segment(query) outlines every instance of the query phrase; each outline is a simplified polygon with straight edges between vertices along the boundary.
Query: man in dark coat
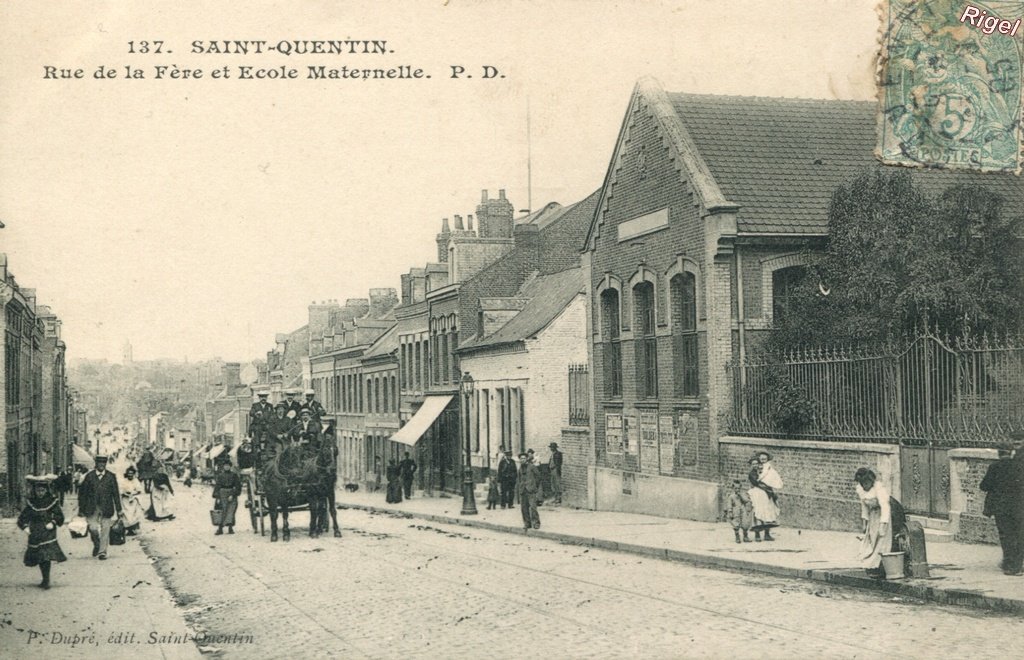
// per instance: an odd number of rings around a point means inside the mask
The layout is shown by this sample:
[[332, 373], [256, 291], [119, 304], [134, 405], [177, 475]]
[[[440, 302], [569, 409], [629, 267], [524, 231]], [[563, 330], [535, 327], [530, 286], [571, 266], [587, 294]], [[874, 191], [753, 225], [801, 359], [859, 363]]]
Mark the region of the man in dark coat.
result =
[[297, 390], [286, 390], [285, 394], [286, 398], [284, 402], [286, 409], [285, 416], [291, 419], [293, 424], [298, 422], [302, 406], [299, 401], [295, 400], [295, 397], [298, 392]]
[[987, 516], [994, 516], [1003, 552], [1001, 567], [1006, 575], [1021, 575], [1024, 561], [1024, 448], [1018, 447], [1010, 459], [1010, 450], [1006, 448], [1000, 449], [999, 458], [990, 465], [980, 485], [980, 489], [987, 492], [983, 512]]
[[415, 461], [411, 457], [409, 452], [405, 452], [403, 460], [399, 462], [398, 466], [405, 497], [407, 499], [411, 497], [414, 477], [418, 467]]
[[261, 434], [266, 432], [270, 420], [273, 415], [274, 410], [272, 405], [268, 401], [269, 392], [261, 391], [258, 394], [258, 401], [252, 404], [249, 413], [247, 435], [258, 442], [260, 440]]
[[521, 453], [519, 457], [521, 462], [517, 483], [517, 490], [520, 500], [524, 529], [539, 529], [541, 524], [537, 508], [542, 486], [539, 471], [532, 458], [527, 453]]
[[499, 461], [497, 473], [500, 489], [500, 500], [502, 509], [511, 508], [514, 504], [514, 496], [516, 488], [517, 476], [517, 468], [515, 463], [512, 458], [512, 454], [511, 450], [506, 450]]
[[101, 560], [105, 560], [108, 546], [110, 530], [115, 514], [119, 516], [123, 515], [120, 494], [115, 474], [106, 470], [107, 456], [96, 455], [95, 460], [95, 469], [86, 474], [79, 489], [79, 514], [88, 520], [90, 535], [93, 542], [93, 556], [97, 556]]
[[315, 391], [311, 389], [307, 389], [305, 392], [305, 401], [301, 406], [301, 411], [306, 409], [311, 410], [312, 420], [318, 423], [327, 415], [326, 411], [322, 404], [315, 399]]
[[549, 476], [552, 493], [552, 496], [556, 504], [561, 504], [562, 494], [562, 476], [563, 454], [559, 449], [557, 443], [553, 442], [549, 446], [551, 452], [549, 460]]
[[301, 421], [291, 429], [290, 436], [295, 443], [302, 444], [307, 444], [311, 446], [315, 449], [319, 449], [322, 438], [322, 431], [320, 423], [312, 419], [312, 412], [308, 409], [303, 409], [301, 416]]

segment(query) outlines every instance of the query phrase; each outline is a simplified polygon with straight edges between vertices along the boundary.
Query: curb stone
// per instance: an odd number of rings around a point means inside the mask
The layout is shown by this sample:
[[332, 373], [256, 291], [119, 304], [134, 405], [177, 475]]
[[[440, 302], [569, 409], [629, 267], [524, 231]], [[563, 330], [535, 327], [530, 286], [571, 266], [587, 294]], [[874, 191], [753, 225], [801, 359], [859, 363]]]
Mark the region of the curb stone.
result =
[[337, 503], [338, 509], [351, 509], [383, 514], [393, 514], [436, 522], [550, 540], [566, 545], [576, 545], [684, 563], [700, 567], [757, 573], [779, 577], [800, 579], [885, 593], [945, 605], [951, 605], [1019, 615], [1024, 615], [1024, 600], [990, 596], [970, 590], [944, 589], [921, 584], [879, 580], [840, 570], [805, 569], [771, 565], [674, 549], [623, 543], [594, 537], [586, 537], [542, 530], [528, 532], [517, 527], [451, 516], [406, 511], [371, 505], [348, 503]]

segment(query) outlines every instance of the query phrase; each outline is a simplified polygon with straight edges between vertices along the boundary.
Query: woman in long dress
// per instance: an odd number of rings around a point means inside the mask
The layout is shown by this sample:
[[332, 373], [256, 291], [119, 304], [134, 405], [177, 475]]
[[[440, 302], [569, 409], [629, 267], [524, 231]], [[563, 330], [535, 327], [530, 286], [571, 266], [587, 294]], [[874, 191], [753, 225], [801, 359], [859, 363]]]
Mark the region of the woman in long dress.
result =
[[45, 589], [50, 589], [50, 571], [52, 562], [63, 562], [67, 560], [57, 541], [57, 528], [64, 523], [64, 516], [58, 500], [50, 490], [54, 474], [40, 477], [30, 476], [26, 478], [32, 490], [25, 507], [21, 512], [16, 525], [27, 534], [27, 546], [23, 560], [24, 565], [30, 567], [39, 566], [42, 580], [39, 586]]
[[151, 492], [151, 506], [147, 513], [147, 519], [155, 521], [173, 520], [175, 517], [171, 509], [171, 504], [173, 496], [173, 490], [171, 486], [169, 478], [165, 472], [159, 472], [154, 477]]
[[142, 485], [136, 478], [136, 469], [130, 465], [124, 473], [124, 477], [118, 484], [122, 501], [122, 508], [124, 515], [124, 522], [126, 533], [134, 536], [139, 530], [141, 521], [145, 515], [145, 510], [140, 500], [142, 492]]
[[855, 475], [856, 492], [861, 505], [861, 516], [863, 524], [861, 542], [858, 557], [865, 571], [873, 577], [884, 577], [884, 571], [881, 566], [882, 554], [892, 551], [893, 541], [893, 529], [889, 493], [882, 485], [877, 483], [875, 472], [867, 468], [859, 468]]
[[780, 475], [771, 464], [771, 456], [766, 452], [761, 452], [750, 460], [752, 468], [749, 474], [749, 479], [752, 485], [748, 492], [753, 506], [754, 514], [754, 524], [751, 528], [755, 533], [755, 541], [761, 541], [760, 533], [764, 531], [764, 541], [774, 541], [769, 529], [777, 526], [780, 512], [778, 504], [778, 492], [783, 488], [783, 482]]
[[391, 503], [400, 503], [403, 499], [402, 485], [400, 479], [400, 471], [394, 459], [389, 460], [386, 472], [387, 486], [386, 502]]

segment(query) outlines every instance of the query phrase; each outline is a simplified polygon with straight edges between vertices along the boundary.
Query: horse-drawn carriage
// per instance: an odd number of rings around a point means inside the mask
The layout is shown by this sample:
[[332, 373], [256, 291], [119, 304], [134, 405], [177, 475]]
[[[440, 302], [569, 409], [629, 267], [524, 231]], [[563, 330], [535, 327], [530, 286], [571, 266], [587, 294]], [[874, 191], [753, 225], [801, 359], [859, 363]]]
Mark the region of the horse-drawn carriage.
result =
[[284, 444], [268, 442], [265, 437], [259, 439], [255, 467], [244, 471], [246, 500], [254, 533], [266, 534], [264, 517], [269, 515], [270, 521], [271, 541], [278, 541], [278, 513], [282, 518], [282, 538], [290, 541], [289, 512], [310, 510], [310, 535], [315, 537], [329, 530], [329, 521], [333, 523], [334, 537], [341, 537], [337, 521], [335, 494], [337, 453], [332, 425], [325, 425], [321, 443], [294, 443]]

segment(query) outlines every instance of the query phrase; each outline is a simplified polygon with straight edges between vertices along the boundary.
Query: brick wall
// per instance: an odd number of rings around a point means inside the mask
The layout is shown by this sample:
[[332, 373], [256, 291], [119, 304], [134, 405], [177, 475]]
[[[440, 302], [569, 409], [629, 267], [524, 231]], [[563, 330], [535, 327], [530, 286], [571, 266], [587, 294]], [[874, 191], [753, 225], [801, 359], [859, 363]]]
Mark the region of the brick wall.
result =
[[856, 531], [860, 529], [860, 507], [856, 496], [853, 476], [858, 468], [867, 467], [874, 470], [880, 482], [899, 498], [899, 463], [898, 446], [753, 438], [725, 437], [721, 439], [721, 482], [726, 485], [738, 478], [748, 484], [749, 460], [756, 451], [768, 451], [772, 456], [772, 463], [785, 483], [780, 496], [780, 523], [784, 526], [808, 528]]
[[949, 451], [950, 469], [950, 503], [951, 515], [957, 523], [955, 527], [955, 537], [958, 541], [972, 543], [998, 543], [998, 534], [994, 520], [983, 515], [985, 493], [980, 490], [980, 484], [988, 468], [999, 457], [995, 449], [955, 449]]

